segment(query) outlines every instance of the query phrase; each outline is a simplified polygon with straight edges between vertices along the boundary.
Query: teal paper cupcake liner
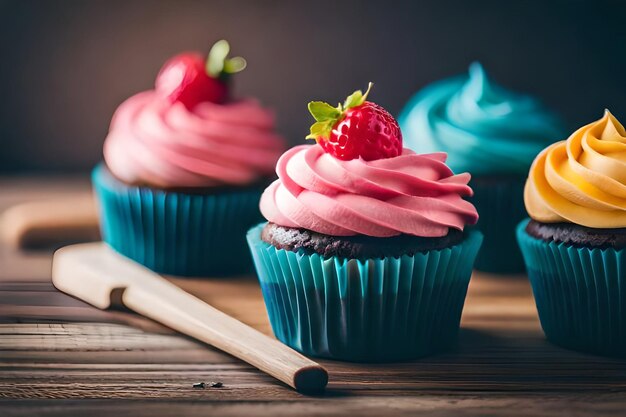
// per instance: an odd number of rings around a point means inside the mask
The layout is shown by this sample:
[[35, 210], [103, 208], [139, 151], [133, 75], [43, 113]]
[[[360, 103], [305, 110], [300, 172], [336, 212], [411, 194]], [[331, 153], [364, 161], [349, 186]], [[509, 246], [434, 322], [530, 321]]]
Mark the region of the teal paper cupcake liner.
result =
[[104, 165], [100, 164], [92, 172], [92, 181], [99, 204], [103, 240], [118, 252], [159, 273], [183, 276], [220, 276], [252, 272], [252, 263], [246, 247], [245, 234], [250, 227], [262, 220], [258, 207], [261, 189], [255, 188], [228, 191], [217, 194], [192, 194], [127, 185], [114, 178]]
[[251, 229], [247, 235], [274, 334], [282, 342], [307, 355], [352, 361], [388, 362], [417, 358], [448, 347], [455, 341], [474, 261], [483, 237], [478, 231], [471, 232], [461, 244], [448, 248], [407, 256], [360, 260], [330, 257], [278, 249], [260, 239], [264, 223]]
[[527, 216], [523, 199], [523, 192], [525, 180], [521, 178], [509, 178], [487, 183], [479, 180], [471, 183], [475, 195], [469, 200], [475, 205], [480, 217], [476, 227], [483, 233], [484, 239], [474, 267], [482, 271], [501, 274], [519, 273], [524, 271], [524, 262], [516, 240], [515, 233], [516, 227], [521, 220]]
[[554, 343], [571, 349], [611, 356], [626, 356], [626, 255], [624, 250], [590, 248], [546, 241], [530, 236], [525, 230], [529, 220], [527, 219], [520, 223], [517, 229], [517, 237], [523, 254], [534, 295], [541, 324], [547, 338]]

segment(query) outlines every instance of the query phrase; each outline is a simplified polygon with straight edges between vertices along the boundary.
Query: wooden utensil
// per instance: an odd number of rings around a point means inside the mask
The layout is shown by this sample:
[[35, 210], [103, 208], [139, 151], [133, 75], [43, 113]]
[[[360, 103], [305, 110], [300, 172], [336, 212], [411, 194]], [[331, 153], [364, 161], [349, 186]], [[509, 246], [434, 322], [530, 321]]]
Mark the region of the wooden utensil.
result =
[[91, 193], [82, 193], [57, 199], [27, 202], [18, 204], [7, 209], [0, 218], [0, 231], [7, 243], [13, 247], [26, 248], [99, 240], [98, 219], [95, 201]]
[[54, 253], [52, 279], [56, 288], [102, 309], [108, 308], [119, 303], [136, 312], [213, 346], [249, 363], [301, 392], [312, 392], [324, 390], [328, 380], [327, 371], [321, 366], [276, 340], [267, 336], [209, 305], [171, 283], [159, 275], [127, 258], [116, 253], [102, 242], [66, 246]]

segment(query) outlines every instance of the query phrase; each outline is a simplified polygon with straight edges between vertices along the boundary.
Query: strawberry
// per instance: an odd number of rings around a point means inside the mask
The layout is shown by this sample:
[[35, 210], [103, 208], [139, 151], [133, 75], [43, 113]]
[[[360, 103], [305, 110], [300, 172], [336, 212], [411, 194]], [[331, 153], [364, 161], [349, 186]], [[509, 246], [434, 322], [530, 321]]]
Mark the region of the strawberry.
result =
[[394, 157], [402, 154], [402, 135], [398, 124], [394, 117], [382, 107], [366, 100], [373, 83], [369, 83], [368, 89], [364, 95], [361, 90], [356, 91], [345, 100], [343, 104], [333, 107], [327, 103], [318, 101], [309, 102], [308, 109], [317, 122], [311, 126], [310, 133], [306, 138], [313, 139], [328, 153], [341, 160], [349, 160], [361, 158], [367, 161]]
[[198, 103], [203, 102], [224, 103], [228, 98], [228, 86], [229, 76], [244, 69], [246, 64], [245, 60], [241, 57], [227, 58], [230, 48], [226, 41], [220, 40], [212, 47], [207, 59], [205, 60], [200, 53], [192, 52], [179, 54], [166, 62], [158, 74], [155, 85], [157, 92], [172, 102], [181, 102], [191, 111]]

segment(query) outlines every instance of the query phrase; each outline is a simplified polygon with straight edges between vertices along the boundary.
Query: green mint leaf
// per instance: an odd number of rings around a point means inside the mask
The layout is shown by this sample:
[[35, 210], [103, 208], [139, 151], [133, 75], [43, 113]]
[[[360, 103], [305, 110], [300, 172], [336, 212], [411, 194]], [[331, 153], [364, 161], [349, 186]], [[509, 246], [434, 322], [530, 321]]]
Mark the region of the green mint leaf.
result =
[[241, 57], [233, 57], [224, 61], [223, 69], [222, 71], [227, 74], [232, 74], [237, 73], [242, 71], [246, 68], [247, 64], [246, 60]]
[[226, 40], [220, 40], [214, 44], [209, 53], [208, 58], [206, 64], [206, 71], [209, 76], [216, 78], [223, 72], [225, 61], [230, 51], [230, 46]]
[[316, 140], [320, 138], [325, 138], [327, 139], [332, 129], [334, 123], [330, 120], [325, 121], [319, 121], [313, 124], [310, 129], [310, 134], [306, 136], [306, 139], [314, 139]]
[[327, 103], [320, 101], [313, 101], [308, 104], [309, 113], [310, 112], [317, 122], [322, 122], [331, 120], [334, 121], [339, 118], [341, 114], [340, 110], [334, 107]]

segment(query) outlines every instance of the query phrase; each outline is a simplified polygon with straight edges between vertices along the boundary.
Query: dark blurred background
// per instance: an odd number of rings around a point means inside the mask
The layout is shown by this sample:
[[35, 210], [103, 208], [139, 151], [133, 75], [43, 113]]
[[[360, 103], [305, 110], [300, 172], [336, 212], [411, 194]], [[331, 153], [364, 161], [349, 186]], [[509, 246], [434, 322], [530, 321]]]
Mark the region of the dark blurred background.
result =
[[510, 88], [536, 94], [565, 117], [570, 129], [598, 118], [606, 106], [619, 118], [626, 118], [626, 2], [584, 1], [413, 1], [409, 2], [333, 0], [295, 1], [284, 0], [176, 1], [137, 0], [133, 1], [58, 1], [0, 0], [0, 171], [85, 171], [101, 158], [101, 149], [112, 113], [118, 104], [131, 94], [150, 88], [162, 63], [173, 54], [191, 48], [206, 51], [216, 39], [227, 38], [236, 53], [248, 58], [249, 68], [236, 78], [236, 94], [256, 96], [278, 112], [278, 129], [293, 143], [302, 142], [311, 122], [305, 104], [312, 99], [324, 99], [335, 103], [370, 80], [376, 83], [372, 98], [396, 115], [414, 91], [432, 81], [464, 71], [472, 60], [481, 60], [496, 81]]

